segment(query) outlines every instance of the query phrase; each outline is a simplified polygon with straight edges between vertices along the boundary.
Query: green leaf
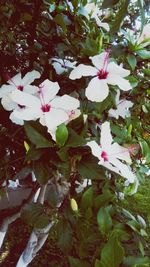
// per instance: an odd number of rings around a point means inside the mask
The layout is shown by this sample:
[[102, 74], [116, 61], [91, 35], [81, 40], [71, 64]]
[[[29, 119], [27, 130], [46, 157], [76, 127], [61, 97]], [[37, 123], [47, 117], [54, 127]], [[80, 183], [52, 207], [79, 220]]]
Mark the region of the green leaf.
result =
[[120, 9], [114, 18], [114, 22], [112, 23], [111, 34], [113, 33], [117, 33], [120, 28], [121, 24], [127, 13], [127, 11], [130, 0], [123, 0]]
[[105, 266], [102, 262], [97, 259], [96, 259], [94, 267], [105, 267]]
[[61, 27], [64, 32], [65, 34], [67, 30], [67, 29], [64, 19], [64, 18], [61, 14], [57, 14], [54, 19], [55, 22]]
[[21, 215], [23, 219], [24, 220], [30, 225], [37, 228], [44, 228], [48, 225], [50, 221], [48, 216], [45, 214], [44, 210], [44, 206], [38, 203], [30, 203], [32, 204], [28, 204], [23, 210]]
[[102, 234], [109, 234], [107, 233], [111, 230], [112, 226], [112, 220], [108, 210], [108, 207], [103, 207], [99, 209], [97, 216], [97, 220], [99, 227], [100, 230]]
[[58, 246], [65, 252], [69, 251], [71, 249], [72, 241], [72, 233], [70, 225], [64, 220], [65, 221], [61, 221], [57, 226], [58, 228], [58, 235], [59, 237], [58, 242]]
[[110, 193], [110, 191], [108, 190], [102, 194], [97, 196], [94, 200], [94, 206], [97, 208], [101, 208], [99, 207], [106, 206], [114, 197], [114, 195]]
[[92, 206], [93, 204], [93, 187], [88, 188], [84, 193], [83, 193], [81, 201], [81, 208], [86, 209]]
[[137, 62], [136, 57], [134, 55], [130, 54], [127, 56], [127, 60], [132, 70], [134, 70], [136, 66]]
[[150, 261], [148, 257], [141, 257], [135, 256], [137, 257], [131, 256], [129, 256], [125, 258], [123, 262], [125, 265], [126, 266], [132, 266], [136, 264], [138, 266], [140, 263], [140, 266], [147, 267], [150, 265], [145, 265], [150, 263]]
[[34, 172], [38, 182], [42, 185], [42, 184], [46, 184], [48, 181], [53, 175], [52, 171], [47, 164], [39, 161], [35, 161], [33, 166], [34, 168]]
[[64, 146], [64, 145], [66, 142], [68, 138], [68, 130], [65, 124], [62, 124], [58, 126], [56, 132], [56, 143], [59, 144], [57, 145], [61, 147]]
[[139, 142], [142, 150], [142, 154], [144, 158], [145, 156], [146, 163], [150, 163], [150, 147], [145, 140], [140, 140], [140, 142]]
[[33, 147], [31, 147], [28, 151], [26, 157], [26, 161], [33, 160], [39, 160], [44, 153], [44, 149], [37, 149]]
[[25, 167], [21, 169], [13, 178], [13, 180], [17, 180], [16, 179], [20, 180], [24, 179], [31, 173], [32, 169], [29, 167]]
[[[35, 122], [26, 122], [24, 126], [25, 127], [25, 131], [27, 135], [27, 136], [32, 143], [36, 145], [37, 148], [52, 147], [53, 145], [52, 141], [48, 140], [44, 133], [45, 131], [45, 127], [42, 127], [39, 123]], [[49, 138], [50, 140], [50, 136], [49, 134]]]
[[87, 267], [91, 267], [91, 265], [87, 262], [83, 260], [82, 260], [69, 256], [69, 259], [68, 257], [69, 261], [70, 267], [80, 267], [78, 266]]
[[69, 134], [68, 139], [65, 146], [68, 147], [74, 147], [81, 146], [86, 144], [86, 140], [81, 136], [76, 133], [73, 129], [69, 128], [68, 129]]
[[143, 59], [150, 59], [150, 51], [148, 51], [145, 49], [141, 50], [138, 50], [136, 53]]
[[95, 157], [91, 156], [92, 157], [86, 157], [81, 160], [78, 164], [77, 167], [79, 172], [82, 177], [92, 179], [104, 179], [104, 173], [102, 169], [98, 164], [98, 160]]
[[101, 260], [105, 267], [119, 267], [122, 261], [123, 261], [124, 255], [124, 250], [120, 243], [116, 237], [110, 237], [109, 241], [106, 244], [102, 250], [101, 255]]

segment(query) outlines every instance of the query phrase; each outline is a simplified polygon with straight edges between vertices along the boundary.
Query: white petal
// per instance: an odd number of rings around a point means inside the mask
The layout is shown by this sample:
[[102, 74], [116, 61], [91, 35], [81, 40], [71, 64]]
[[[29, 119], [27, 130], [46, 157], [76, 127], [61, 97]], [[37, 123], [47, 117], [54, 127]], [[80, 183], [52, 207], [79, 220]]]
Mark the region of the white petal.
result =
[[7, 81], [10, 85], [13, 85], [17, 87], [18, 85], [22, 85], [21, 73], [16, 74], [14, 77], [13, 77]]
[[75, 98], [68, 95], [64, 95], [60, 97], [57, 97], [51, 101], [51, 103], [52, 107], [62, 109], [67, 111], [72, 110], [79, 108], [80, 104], [79, 100]]
[[126, 76], [130, 75], [130, 71], [125, 69], [118, 65], [113, 62], [111, 62], [108, 64], [107, 71], [109, 72], [113, 75], [114, 74], [118, 75], [122, 77], [126, 77]]
[[15, 118], [19, 120], [27, 120], [25, 121], [35, 120], [39, 118], [41, 116], [42, 112], [39, 110], [32, 108], [24, 108], [20, 109], [15, 109], [13, 112], [13, 118]]
[[[149, 23], [145, 25], [138, 41], [138, 43], [140, 43], [144, 41], [144, 40], [150, 38], [150, 23]], [[149, 41], [150, 43], [150, 40]]]
[[99, 145], [94, 141], [89, 141], [91, 142], [87, 142], [87, 145], [91, 148], [92, 152], [93, 155], [99, 159], [101, 159], [101, 154], [102, 150], [100, 145]]
[[123, 163], [117, 159], [113, 160], [113, 162], [111, 162], [116, 168], [117, 169], [119, 170], [115, 172], [120, 173], [121, 176], [125, 178], [131, 183], [133, 183], [135, 179], [135, 175], [134, 174], [131, 170], [130, 167]]
[[84, 76], [96, 76], [98, 71], [95, 67], [89, 66], [87, 65], [81, 64], [79, 65], [72, 70], [69, 76], [69, 78], [73, 80], [78, 79], [79, 79]]
[[96, 23], [98, 26], [103, 28], [107, 31], [111, 30], [110, 29], [109, 25], [108, 24], [108, 23], [101, 22], [99, 18], [97, 17], [95, 17]]
[[112, 117], [116, 118], [117, 120], [119, 117], [118, 110], [116, 109], [110, 109], [108, 112], [109, 116]]
[[13, 91], [13, 89], [14, 91], [16, 87], [13, 85], [3, 85], [0, 89], [0, 98], [4, 97], [5, 95]]
[[118, 85], [118, 87], [122, 90], [127, 91], [131, 89], [132, 89], [132, 88], [128, 80], [125, 79], [118, 75], [111, 73], [111, 74], [109, 73], [106, 80], [107, 80], [107, 83], [113, 85]]
[[37, 93], [39, 88], [37, 86], [27, 85], [26, 87], [25, 85], [23, 92], [30, 94], [33, 94]]
[[103, 150], [109, 154], [109, 150], [111, 147], [112, 141], [113, 141], [110, 128], [110, 123], [106, 121], [106, 122], [103, 123], [101, 127], [101, 134], [100, 143], [102, 147], [102, 151]]
[[17, 104], [13, 101], [12, 100], [10, 97], [10, 93], [9, 95], [4, 96], [2, 99], [1, 103], [5, 110], [10, 111], [16, 108], [17, 106]]
[[18, 125], [23, 125], [24, 123], [24, 121], [23, 120], [16, 117], [14, 111], [10, 114], [10, 116], [9, 117], [12, 122]]
[[58, 62], [53, 62], [52, 64], [55, 70], [58, 75], [62, 74], [62, 73], [67, 71], [67, 68], [66, 67], [62, 67], [62, 64]]
[[25, 86], [30, 84], [36, 79], [40, 78], [41, 74], [37, 71], [33, 70], [33, 71], [27, 73], [22, 80], [22, 85]]
[[98, 55], [94, 55], [96, 56], [90, 57], [90, 58], [94, 66], [99, 70], [103, 68], [104, 66], [105, 60], [108, 54], [108, 52], [104, 52]]
[[55, 97], [58, 92], [60, 88], [58, 82], [53, 82], [47, 79], [41, 84], [40, 83], [39, 89], [41, 93], [41, 97], [44, 98], [44, 102], [47, 103]]
[[111, 158], [113, 161], [113, 158], [116, 158], [126, 161], [126, 162], [131, 164], [131, 160], [130, 155], [128, 149], [121, 146], [117, 143], [113, 143], [111, 146], [111, 148], [108, 152], [109, 156], [108, 155], [109, 160]]
[[66, 120], [67, 122], [68, 117], [67, 113], [62, 110], [55, 109], [51, 108], [50, 112], [43, 113], [45, 114], [43, 115], [45, 119], [45, 125], [47, 126], [48, 130], [53, 132], [56, 127], [60, 125], [60, 124], [65, 122]]
[[109, 94], [109, 90], [108, 86], [106, 82], [106, 80], [101, 80], [97, 78], [99, 77], [96, 77], [92, 79], [89, 83], [87, 88], [86, 89], [85, 94], [88, 99], [92, 101], [98, 102], [102, 102], [108, 95]]
[[40, 100], [35, 96], [22, 92], [18, 90], [16, 90], [12, 92], [11, 95], [11, 99], [15, 102], [21, 105], [28, 107], [35, 108], [39, 109], [41, 106]]

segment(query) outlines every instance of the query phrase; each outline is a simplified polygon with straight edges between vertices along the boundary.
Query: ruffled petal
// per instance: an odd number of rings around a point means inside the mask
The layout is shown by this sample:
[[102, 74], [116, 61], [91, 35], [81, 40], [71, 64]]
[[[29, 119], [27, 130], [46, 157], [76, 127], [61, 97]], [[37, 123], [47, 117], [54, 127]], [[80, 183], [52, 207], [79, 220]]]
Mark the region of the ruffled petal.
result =
[[97, 69], [98, 70], [102, 69], [104, 65], [105, 60], [106, 56], [107, 58], [108, 52], [104, 52], [98, 55], [94, 55], [96, 56], [90, 57], [90, 58], [93, 64]]
[[16, 87], [13, 85], [3, 85], [0, 89], [0, 98], [4, 97], [5, 95], [13, 91], [13, 89], [14, 91]]
[[17, 104], [13, 101], [12, 100], [10, 97], [10, 95], [5, 95], [2, 99], [1, 103], [5, 110], [10, 111], [16, 108], [17, 106]]
[[51, 105], [52, 107], [62, 109], [67, 111], [72, 110], [79, 108], [80, 104], [79, 100], [75, 98], [68, 95], [64, 95], [60, 97], [57, 97], [51, 101]]
[[24, 92], [18, 91], [20, 90], [17, 90], [13, 91], [10, 95], [11, 99], [15, 102], [23, 106], [40, 109], [41, 105], [40, 100], [35, 96], [28, 94]]
[[113, 62], [110, 62], [107, 67], [107, 71], [113, 75], [115, 74], [121, 76], [121, 77], [125, 77], [129, 75], [130, 75], [130, 71], [126, 69], [125, 69], [118, 65]]
[[73, 80], [78, 79], [79, 79], [84, 76], [95, 76], [97, 75], [97, 71], [99, 71], [94, 67], [82, 64], [79, 65], [72, 70], [69, 76], [69, 78]]
[[49, 103], [56, 95], [58, 92], [60, 88], [58, 82], [53, 82], [47, 79], [41, 84], [40, 83], [39, 90], [40, 93], [39, 94], [42, 99], [43, 99], [45, 103]]
[[10, 85], [14, 85], [16, 87], [20, 85], [22, 85], [21, 73], [19, 73], [17, 74], [6, 82], [10, 84]]
[[121, 146], [117, 143], [113, 143], [111, 146], [111, 149], [109, 150], [110, 152], [109, 151], [108, 155], [109, 153], [108, 158], [114, 160], [112, 159], [117, 158], [125, 161], [126, 162], [131, 164], [131, 160], [130, 155], [128, 149]]
[[92, 79], [89, 83], [87, 88], [86, 89], [85, 94], [88, 99], [92, 101], [98, 102], [102, 102], [108, 95], [109, 93], [109, 89], [107, 84], [105, 80], [100, 80], [96, 77]]
[[41, 74], [37, 71], [33, 70], [33, 71], [27, 73], [22, 80], [22, 85], [25, 86], [30, 84], [36, 79], [40, 78]]
[[118, 85], [118, 87], [122, 90], [127, 91], [131, 89], [132, 89], [132, 88], [128, 80], [125, 79], [118, 75], [111, 73], [111, 74], [109, 73], [106, 80], [107, 80], [107, 83], [113, 85]]
[[56, 128], [58, 126], [62, 123], [65, 123], [63, 122], [67, 121], [68, 117], [67, 113], [61, 110], [51, 108], [50, 112], [48, 112], [44, 113], [43, 116], [45, 120], [45, 124], [50, 132], [53, 132]]

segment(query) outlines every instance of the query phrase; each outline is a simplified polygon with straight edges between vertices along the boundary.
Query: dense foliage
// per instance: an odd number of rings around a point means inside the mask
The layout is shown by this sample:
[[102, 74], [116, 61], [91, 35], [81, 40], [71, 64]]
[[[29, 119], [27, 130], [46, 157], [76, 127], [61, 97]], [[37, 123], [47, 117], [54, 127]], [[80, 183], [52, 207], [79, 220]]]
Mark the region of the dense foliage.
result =
[[[87, 0], [59, 1], [46, 0], [40, 1], [13, 0], [15, 1], [1, 1], [0, 10], [0, 33], [0, 55], [1, 83], [0, 94], [1, 100], [0, 141], [0, 168], [1, 198], [7, 191], [10, 181], [18, 179], [21, 186], [30, 186], [34, 195], [37, 189], [49, 184], [43, 203], [23, 203], [21, 210], [21, 218], [34, 229], [43, 229], [53, 222], [59, 248], [63, 251], [68, 266], [73, 267], [79, 266], [86, 267], [140, 267], [149, 266], [147, 235], [147, 224], [143, 218], [143, 214], [131, 214], [122, 204], [121, 198], [126, 198], [137, 192], [139, 184], [145, 182], [149, 175], [150, 155], [150, 127], [149, 123], [150, 105], [149, 71], [150, 46], [149, 1], [133, 1], [125, 0], [93, 1], [89, 4]], [[36, 90], [31, 94], [23, 89], [23, 82], [27, 77], [30, 81], [27, 85]], [[50, 88], [45, 90], [53, 90], [52, 94], [44, 93], [41, 88]], [[51, 266], [60, 266], [60, 262], [51, 262]], [[31, 179], [34, 172], [37, 181]], [[12, 213], [4, 210], [2, 215]], [[22, 78], [16, 75], [21, 72]], [[6, 94], [7, 87], [10, 91]]]

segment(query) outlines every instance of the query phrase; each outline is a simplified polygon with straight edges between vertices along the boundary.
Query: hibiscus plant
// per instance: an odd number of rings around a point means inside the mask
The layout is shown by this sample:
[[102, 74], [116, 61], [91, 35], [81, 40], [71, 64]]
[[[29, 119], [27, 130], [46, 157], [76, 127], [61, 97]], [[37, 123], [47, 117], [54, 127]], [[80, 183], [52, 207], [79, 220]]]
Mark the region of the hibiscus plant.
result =
[[[86, 267], [148, 267], [150, 263], [147, 235], [148, 221], [142, 216], [124, 208], [123, 200], [136, 194], [141, 183], [148, 179], [150, 162], [150, 132], [149, 119], [150, 109], [149, 68], [150, 26], [147, 9], [147, 5], [139, 1], [118, 0], [102, 1], [51, 1], [45, 1], [21, 1], [22, 3], [13, 4], [9, 1], [2, 6], [3, 16], [9, 18], [6, 24], [2, 23], [2, 28], [7, 30], [9, 34], [1, 38], [0, 43], [1, 50], [9, 57], [9, 53], [16, 54], [16, 61], [11, 65], [7, 62], [2, 64], [0, 93], [1, 105], [0, 137], [1, 141], [0, 178], [0, 203], [4, 199], [11, 200], [12, 193], [18, 195], [26, 189], [30, 190], [25, 199], [14, 208], [1, 206], [2, 219], [0, 229], [0, 248], [7, 238], [6, 233], [12, 222], [19, 218], [32, 228], [31, 234], [25, 247], [15, 263], [17, 267], [28, 267], [51, 234], [55, 232], [57, 244], [62, 254], [60, 260], [49, 259], [49, 263], [39, 266]], [[12, 23], [15, 14], [19, 14], [19, 19]], [[10, 45], [6, 45], [5, 38]]]

